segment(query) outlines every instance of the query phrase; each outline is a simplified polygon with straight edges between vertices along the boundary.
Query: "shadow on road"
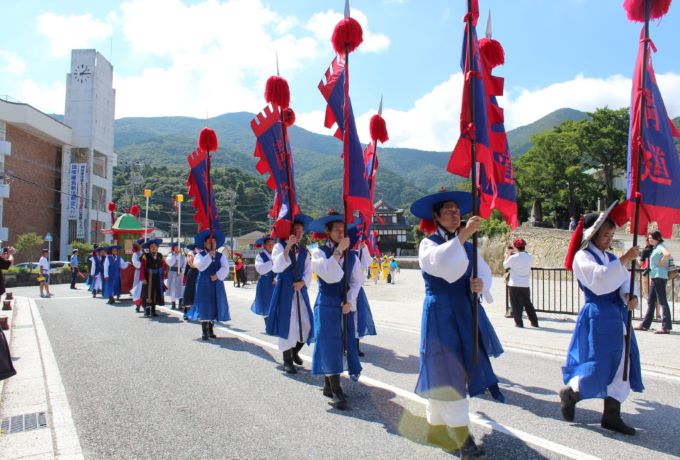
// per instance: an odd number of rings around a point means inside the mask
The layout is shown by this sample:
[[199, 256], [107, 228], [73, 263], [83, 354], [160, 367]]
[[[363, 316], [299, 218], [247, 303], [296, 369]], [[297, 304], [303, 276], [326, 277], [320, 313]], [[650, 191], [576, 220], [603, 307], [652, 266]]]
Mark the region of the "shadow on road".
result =
[[361, 342], [360, 347], [365, 353], [365, 356], [361, 358], [361, 362], [372, 364], [385, 370], [397, 373], [418, 374], [419, 370], [420, 360], [419, 356], [414, 355], [404, 356], [397, 355], [394, 350], [367, 343]]

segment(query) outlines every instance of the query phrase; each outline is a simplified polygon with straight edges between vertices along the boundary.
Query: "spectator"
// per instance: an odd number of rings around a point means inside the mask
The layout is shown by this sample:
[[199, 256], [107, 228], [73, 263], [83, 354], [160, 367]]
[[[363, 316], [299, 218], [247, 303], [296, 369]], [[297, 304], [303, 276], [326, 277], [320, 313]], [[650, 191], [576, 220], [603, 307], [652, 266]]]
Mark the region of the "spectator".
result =
[[71, 284], [70, 289], [77, 289], [76, 287], [77, 277], [79, 273], [78, 251], [79, 250], [75, 249], [72, 251], [72, 255], [70, 259], [71, 279]]
[[535, 216], [532, 215], [529, 220], [530, 226], [534, 227], [535, 225], [536, 227], [536, 220]]
[[50, 265], [48, 259], [49, 252], [48, 249], [43, 249], [41, 258], [39, 259], [38, 266], [39, 271], [38, 280], [40, 284], [40, 297], [53, 297], [49, 290], [49, 285]]
[[570, 219], [569, 223], [568, 230], [572, 232], [575, 231], [577, 224], [576, 218], [572, 216]]
[[7, 270], [12, 264], [14, 259], [13, 256], [16, 251], [13, 247], [4, 247], [0, 256], [0, 296], [5, 293], [4, 276], [2, 270]]
[[390, 264], [389, 266], [391, 278], [391, 284], [396, 284], [395, 281], [396, 273], [399, 272], [399, 267], [397, 262], [394, 257], [390, 257]]
[[648, 241], [654, 248], [649, 258], [649, 265], [651, 282], [648, 300], [648, 306], [647, 311], [643, 320], [635, 329], [644, 331], [649, 330], [653, 317], [657, 302], [661, 305], [662, 311], [662, 325], [661, 329], [655, 330], [654, 334], [669, 334], [672, 327], [670, 311], [666, 295], [666, 288], [668, 280], [668, 273], [669, 261], [671, 256], [669, 251], [665, 247], [661, 233], [658, 231], [648, 234]]
[[[641, 251], [640, 262], [640, 266], [642, 277], [641, 288], [642, 286], [642, 294], [646, 299], [649, 294], [650, 283], [649, 272], [650, 274], [649, 262], [649, 258], [654, 248], [653, 244], [649, 244], [649, 238], [646, 239], [647, 243], [646, 247]], [[660, 312], [660, 308], [657, 303], [656, 310], [656, 317], [658, 318], [661, 316]]]
[[508, 283], [510, 300], [515, 326], [520, 328], [524, 327], [522, 316], [523, 311], [525, 309], [532, 327], [539, 327], [538, 320], [534, 307], [531, 301], [530, 290], [530, 281], [532, 261], [532, 256], [526, 252], [526, 242], [522, 239], [516, 239], [513, 243], [513, 247], [518, 251], [514, 254], [508, 249], [506, 249], [503, 265], [504, 269], [510, 269]]

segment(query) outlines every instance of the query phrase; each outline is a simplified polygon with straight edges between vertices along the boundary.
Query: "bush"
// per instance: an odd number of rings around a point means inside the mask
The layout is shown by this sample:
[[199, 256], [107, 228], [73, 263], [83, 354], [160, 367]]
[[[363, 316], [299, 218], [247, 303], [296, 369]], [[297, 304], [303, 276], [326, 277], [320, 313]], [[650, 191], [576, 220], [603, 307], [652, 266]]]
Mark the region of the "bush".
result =
[[509, 225], [505, 223], [500, 213], [495, 209], [489, 219], [483, 220], [481, 226], [480, 230], [480, 234], [489, 238], [493, 238], [494, 236], [503, 235], [509, 233], [511, 229]]

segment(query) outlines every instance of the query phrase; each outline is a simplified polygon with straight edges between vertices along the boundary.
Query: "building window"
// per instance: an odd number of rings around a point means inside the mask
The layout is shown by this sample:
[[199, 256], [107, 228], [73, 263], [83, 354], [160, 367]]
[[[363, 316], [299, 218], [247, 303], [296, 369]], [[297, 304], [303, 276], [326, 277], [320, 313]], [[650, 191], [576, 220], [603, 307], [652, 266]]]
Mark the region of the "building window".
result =
[[392, 216], [392, 221], [393, 223], [397, 223], [397, 216], [395, 215]]
[[405, 234], [402, 234], [398, 235], [398, 242], [406, 242], [406, 236]]
[[93, 173], [98, 176], [103, 178], [107, 178], [107, 157], [99, 152], [95, 150], [93, 153]]
[[75, 220], [70, 220], [69, 218], [68, 223], [68, 242], [69, 244], [77, 240], [77, 221]]
[[71, 163], [88, 163], [88, 156], [89, 150], [84, 148], [71, 148]]
[[99, 211], [106, 211], [106, 189], [93, 185], [92, 188], [92, 200], [91, 209]]

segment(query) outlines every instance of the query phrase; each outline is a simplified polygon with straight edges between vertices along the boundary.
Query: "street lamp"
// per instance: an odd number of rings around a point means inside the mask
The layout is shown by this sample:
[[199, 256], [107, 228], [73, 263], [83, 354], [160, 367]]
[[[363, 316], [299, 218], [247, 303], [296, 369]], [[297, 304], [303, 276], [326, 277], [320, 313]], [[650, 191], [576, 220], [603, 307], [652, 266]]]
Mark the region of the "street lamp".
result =
[[152, 194], [152, 190], [150, 189], [144, 189], [144, 195], [146, 199], [145, 223], [145, 228], [144, 241], [146, 242], [148, 238], [148, 218], [149, 200]]
[[181, 234], [181, 202], [182, 204], [184, 198], [182, 194], [178, 194], [177, 193], [176, 198], [178, 213], [178, 244], [182, 245], [181, 244], [181, 238], [180, 240]]

